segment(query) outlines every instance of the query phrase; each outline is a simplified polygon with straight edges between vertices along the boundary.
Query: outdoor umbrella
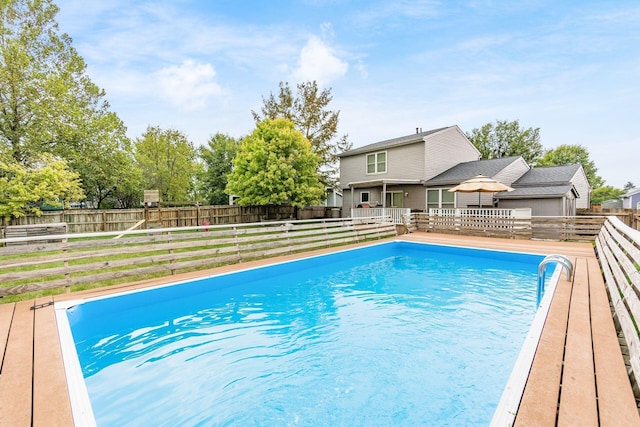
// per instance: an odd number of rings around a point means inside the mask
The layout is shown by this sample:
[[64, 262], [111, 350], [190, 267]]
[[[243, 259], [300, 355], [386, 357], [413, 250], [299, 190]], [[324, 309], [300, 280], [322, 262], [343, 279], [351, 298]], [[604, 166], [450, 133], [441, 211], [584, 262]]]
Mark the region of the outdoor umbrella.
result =
[[514, 191], [512, 188], [484, 175], [479, 175], [471, 179], [464, 181], [458, 185], [448, 190], [450, 192], [462, 192], [469, 193], [478, 192], [478, 200], [481, 208], [481, 193], [485, 192], [489, 193]]

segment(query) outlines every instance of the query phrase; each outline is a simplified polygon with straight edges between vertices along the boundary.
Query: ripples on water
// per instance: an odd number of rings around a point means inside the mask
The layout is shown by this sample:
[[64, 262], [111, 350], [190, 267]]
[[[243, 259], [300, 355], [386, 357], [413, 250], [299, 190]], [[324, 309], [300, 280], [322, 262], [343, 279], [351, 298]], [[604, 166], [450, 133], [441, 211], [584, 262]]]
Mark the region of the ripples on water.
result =
[[[94, 311], [88, 302], [69, 317], [94, 412], [100, 426], [141, 425], [277, 425], [488, 425], [534, 314], [537, 263], [503, 262], [498, 259], [419, 250], [410, 246], [394, 254], [384, 249], [384, 257], [372, 261], [365, 255], [349, 252], [306, 266], [300, 263], [290, 264], [286, 273], [272, 276], [270, 270], [253, 274], [251, 280], [227, 285], [229, 276], [210, 279], [194, 291], [168, 299], [137, 297], [136, 302], [116, 304], [124, 309], [114, 312], [113, 303], [103, 299]], [[76, 326], [74, 317], [83, 321]]]

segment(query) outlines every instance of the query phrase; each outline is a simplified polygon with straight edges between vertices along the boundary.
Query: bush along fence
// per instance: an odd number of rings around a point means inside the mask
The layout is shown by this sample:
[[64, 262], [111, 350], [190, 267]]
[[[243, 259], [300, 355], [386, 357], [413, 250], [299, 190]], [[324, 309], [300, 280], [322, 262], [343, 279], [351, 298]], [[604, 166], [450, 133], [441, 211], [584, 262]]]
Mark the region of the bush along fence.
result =
[[438, 215], [426, 213], [412, 213], [412, 219], [415, 229], [421, 231], [454, 234], [505, 238], [518, 239], [539, 239], [569, 241], [594, 241], [607, 217], [600, 216], [590, 217], [586, 216], [566, 217], [498, 217]]
[[0, 240], [0, 297], [60, 288], [83, 287], [103, 285], [173, 274], [297, 252], [363, 242], [396, 236], [396, 225], [388, 218], [334, 219], [273, 222], [157, 229], [141, 231], [48, 235], [44, 241], [42, 236], [20, 237]]
[[637, 385], [640, 380], [640, 339], [638, 333], [638, 326], [640, 319], [640, 231], [634, 230], [615, 217], [609, 217], [596, 240], [596, 249], [614, 313], [614, 321], [619, 334], [623, 337], [627, 351], [629, 370], [632, 382], [635, 386], [634, 394], [640, 396]]
[[119, 209], [105, 210], [77, 209], [53, 211], [44, 211], [41, 216], [29, 215], [9, 220], [0, 219], [0, 225], [3, 229], [10, 226], [38, 225], [56, 223], [66, 223], [68, 233], [84, 233], [118, 231], [123, 231], [132, 228], [146, 229], [151, 228], [160, 228], [183, 227], [206, 225], [252, 223], [268, 220], [273, 221], [291, 219], [307, 219], [340, 217], [339, 208], [323, 207], [311, 207], [298, 209], [291, 206], [234, 206], [214, 206], [156, 207], [136, 209]]

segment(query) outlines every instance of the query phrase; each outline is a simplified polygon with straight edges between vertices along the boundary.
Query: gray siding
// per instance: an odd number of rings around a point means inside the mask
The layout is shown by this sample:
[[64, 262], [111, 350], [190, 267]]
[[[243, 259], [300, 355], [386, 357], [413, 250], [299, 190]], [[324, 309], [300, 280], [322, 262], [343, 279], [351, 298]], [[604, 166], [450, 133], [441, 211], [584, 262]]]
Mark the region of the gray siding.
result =
[[590, 208], [590, 186], [586, 177], [586, 174], [581, 166], [571, 180], [572, 183], [575, 187], [580, 197], [576, 201], [576, 207], [579, 209], [586, 209]]
[[457, 126], [454, 126], [429, 136], [425, 137], [424, 164], [424, 174], [421, 178], [427, 180], [432, 178], [460, 163], [477, 160], [481, 159], [478, 151]]
[[508, 200], [510, 199], [500, 200], [498, 207], [507, 209], [522, 208], [531, 208], [532, 212], [532, 216], [563, 216], [563, 205], [564, 203], [563, 198], [554, 198], [552, 199], [534, 199]]
[[347, 187], [349, 183], [356, 182], [380, 179], [413, 179], [418, 180], [423, 179], [424, 171], [424, 166], [422, 162], [424, 158], [424, 144], [421, 142], [418, 143], [381, 150], [387, 152], [387, 172], [376, 174], [366, 174], [367, 169], [366, 156], [371, 153], [366, 153], [354, 156], [341, 157], [340, 162], [340, 183], [343, 188]]
[[495, 175], [492, 178], [506, 185], [510, 186], [527, 172], [529, 171], [529, 167], [522, 157], [518, 157], [515, 161]]

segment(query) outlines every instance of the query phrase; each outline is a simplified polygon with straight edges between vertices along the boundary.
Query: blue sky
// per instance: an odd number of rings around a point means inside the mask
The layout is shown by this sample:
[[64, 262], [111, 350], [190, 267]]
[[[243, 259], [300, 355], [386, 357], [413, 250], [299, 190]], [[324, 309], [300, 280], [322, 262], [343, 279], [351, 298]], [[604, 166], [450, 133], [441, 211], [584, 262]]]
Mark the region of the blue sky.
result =
[[277, 93], [280, 80], [295, 83], [312, 79], [333, 90], [332, 109], [340, 110], [340, 134], [348, 134], [355, 147], [413, 133], [418, 126], [424, 130], [457, 124], [465, 133], [495, 120], [519, 120], [522, 127], [540, 127], [542, 144], [548, 149], [563, 144], [580, 144], [587, 147], [606, 184], [621, 187], [629, 180], [640, 187], [640, 2], [633, 0], [599, 1], [500, 1], [496, 0], [440, 1], [430, 0], [392, 1], [304, 0], [300, 1], [184, 0], [111, 0], [97, 3], [83, 0], [58, 0], [60, 29], [72, 37], [74, 46], [87, 62], [90, 79], [106, 91], [111, 107], [123, 120], [132, 139], [141, 135], [149, 124], [183, 131], [198, 146], [218, 131], [236, 137], [250, 133], [255, 125], [251, 114], [271, 92]]

